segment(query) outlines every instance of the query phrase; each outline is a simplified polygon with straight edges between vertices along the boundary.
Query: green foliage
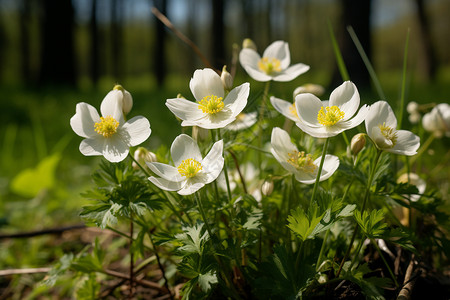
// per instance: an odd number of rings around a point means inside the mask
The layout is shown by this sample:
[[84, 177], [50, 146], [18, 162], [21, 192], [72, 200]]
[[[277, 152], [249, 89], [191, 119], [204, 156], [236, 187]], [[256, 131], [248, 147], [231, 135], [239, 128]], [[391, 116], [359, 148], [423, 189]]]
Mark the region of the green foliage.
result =
[[87, 278], [83, 280], [80, 286], [76, 291], [76, 298], [80, 300], [93, 300], [98, 299], [98, 295], [100, 291], [100, 284], [97, 282], [95, 274], [89, 274]]
[[387, 278], [373, 277], [368, 277], [367, 275], [373, 272], [368, 266], [367, 264], [362, 264], [355, 268], [348, 270], [350, 263], [349, 261], [344, 267], [344, 278], [353, 282], [357, 284], [361, 288], [367, 299], [376, 300], [385, 300], [381, 292], [383, 288], [389, 288], [391, 285], [391, 280]]
[[[204, 224], [198, 223], [192, 227], [184, 227], [182, 233], [175, 235], [175, 239], [177, 239], [183, 246], [179, 247], [178, 250], [179, 251], [186, 254], [196, 253], [200, 255], [202, 254], [204, 244], [210, 239], [209, 235], [207, 231], [202, 228]], [[202, 233], [203, 230], [203, 235]]]
[[385, 213], [381, 210], [364, 211], [363, 213], [357, 210], [354, 214], [355, 219], [360, 227], [363, 233], [370, 239], [381, 238], [384, 233], [388, 227], [385, 221]]

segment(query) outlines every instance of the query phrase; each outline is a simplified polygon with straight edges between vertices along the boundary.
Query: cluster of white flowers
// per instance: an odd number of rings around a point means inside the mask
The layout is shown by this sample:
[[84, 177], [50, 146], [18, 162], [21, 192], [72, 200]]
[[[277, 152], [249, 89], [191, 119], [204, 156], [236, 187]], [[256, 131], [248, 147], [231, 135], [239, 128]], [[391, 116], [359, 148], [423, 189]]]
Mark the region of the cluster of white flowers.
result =
[[[415, 155], [420, 144], [419, 138], [411, 132], [397, 129], [397, 121], [389, 104], [384, 101], [379, 101], [370, 106], [366, 105], [360, 106], [360, 95], [354, 83], [346, 81], [333, 91], [328, 100], [322, 101], [318, 98], [324, 91], [322, 86], [308, 84], [295, 89], [293, 103], [274, 97], [269, 98], [273, 107], [287, 118], [291, 120], [304, 132], [315, 138], [327, 138], [335, 136], [364, 122], [367, 134], [379, 150], [404, 155]], [[190, 101], [181, 97], [166, 100], [166, 105], [173, 114], [182, 120], [181, 126], [194, 126], [204, 129], [219, 129], [240, 130], [252, 126], [257, 120], [257, 113], [243, 113], [250, 93], [250, 83], [244, 83], [232, 89], [233, 79], [224, 67], [222, 77], [213, 70], [207, 68], [195, 71], [189, 85], [195, 101]], [[75, 133], [85, 138], [80, 145], [80, 151], [85, 155], [102, 155], [111, 162], [119, 162], [126, 158], [131, 147], [141, 144], [151, 135], [150, 122], [141, 115], [126, 121], [124, 116], [130, 112], [132, 104], [131, 94], [118, 85], [106, 96], [101, 105], [102, 118], [91, 105], [84, 103], [77, 104], [76, 111], [70, 122]], [[224, 164], [224, 144], [222, 140], [215, 142], [207, 155], [203, 158], [198, 145], [189, 135], [181, 134], [174, 140], [170, 150], [174, 166], [156, 162], [156, 158], [144, 151], [136, 154], [136, 160], [145, 163], [156, 176], [150, 176], [149, 180], [163, 190], [176, 191], [182, 195], [189, 195], [215, 180], [222, 171]], [[284, 169], [293, 174], [297, 181], [308, 184], [314, 183], [318, 175], [320, 181], [328, 179], [339, 168], [339, 159], [333, 155], [325, 155], [323, 162], [323, 169], [318, 168], [322, 157], [315, 158], [310, 154], [298, 150], [297, 146], [292, 142], [288, 132], [276, 127], [272, 130], [271, 143], [271, 152]], [[252, 78], [258, 81], [290, 81], [308, 70], [309, 66], [300, 63], [290, 66], [290, 56], [288, 44], [282, 41], [276, 41], [265, 50], [262, 57], [256, 51], [254, 44], [241, 50], [239, 57], [242, 66]], [[440, 130], [448, 134], [450, 109], [441, 105], [432, 110], [429, 117], [424, 116], [424, 128], [426, 120], [428, 130]]]

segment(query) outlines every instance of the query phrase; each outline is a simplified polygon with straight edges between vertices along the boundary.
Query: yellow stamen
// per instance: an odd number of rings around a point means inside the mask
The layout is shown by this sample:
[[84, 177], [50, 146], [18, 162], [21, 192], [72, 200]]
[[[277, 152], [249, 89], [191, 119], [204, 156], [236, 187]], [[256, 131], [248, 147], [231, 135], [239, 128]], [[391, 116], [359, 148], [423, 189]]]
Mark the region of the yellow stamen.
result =
[[194, 177], [198, 172], [202, 170], [202, 168], [201, 163], [200, 163], [194, 159], [190, 158], [191, 159], [186, 159], [182, 161], [182, 162], [177, 168], [179, 173], [183, 176], [190, 178]]
[[115, 134], [120, 123], [111, 116], [106, 116], [108, 117], [100, 117], [100, 122], [95, 123], [94, 125], [95, 131], [99, 134], [103, 135], [104, 137], [108, 138]]
[[304, 151], [299, 152], [295, 150], [293, 152], [289, 153], [288, 154], [289, 158], [287, 162], [299, 170], [300, 170], [307, 173], [314, 173], [317, 168], [318, 167], [314, 164], [314, 160], [312, 158], [311, 154], [306, 154], [306, 156]]
[[385, 121], [383, 124], [379, 124], [378, 126], [380, 129], [381, 133], [384, 137], [392, 142], [392, 146], [395, 146], [398, 137], [397, 132], [394, 128], [387, 126], [386, 125]]
[[213, 114], [220, 112], [224, 107], [223, 97], [218, 97], [214, 95], [210, 95], [203, 98], [199, 103], [198, 108], [202, 110], [204, 113]]
[[269, 75], [275, 72], [280, 72], [281, 70], [281, 64], [280, 60], [276, 59], [277, 58], [264, 57], [260, 59], [258, 63], [258, 68], [262, 71]]
[[295, 103], [294, 102], [291, 106], [290, 104], [289, 110], [291, 114], [297, 117], [299, 117], [297, 112]]
[[342, 111], [336, 106], [332, 106], [330, 107], [326, 107], [324, 112], [324, 107], [321, 107], [317, 117], [319, 123], [325, 126], [330, 126], [334, 125], [339, 121], [344, 118], [345, 113]]

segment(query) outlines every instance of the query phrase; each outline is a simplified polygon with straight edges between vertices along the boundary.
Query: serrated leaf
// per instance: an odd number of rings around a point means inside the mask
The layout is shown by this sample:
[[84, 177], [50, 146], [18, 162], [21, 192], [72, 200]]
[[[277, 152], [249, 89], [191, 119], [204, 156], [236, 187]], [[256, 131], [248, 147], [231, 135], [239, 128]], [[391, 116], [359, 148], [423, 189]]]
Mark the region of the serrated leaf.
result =
[[74, 257], [72, 253], [68, 254], [64, 254], [60, 259], [58, 263], [49, 271], [48, 276], [41, 283], [50, 287], [54, 286], [54, 285], [59, 277], [65, 273], [71, 266]]
[[387, 227], [384, 216], [384, 212], [381, 210], [374, 210], [370, 212], [364, 211], [362, 215], [359, 211], [354, 214], [355, 219], [359, 225], [364, 234], [369, 238], [381, 238]]
[[263, 216], [263, 213], [261, 209], [254, 207], [253, 207], [247, 217], [247, 219], [245, 223], [243, 224], [243, 228], [249, 230], [258, 230], [261, 224], [261, 220]]
[[76, 299], [81, 300], [94, 300], [99, 298], [98, 294], [100, 291], [100, 285], [96, 280], [96, 276], [93, 274], [89, 274], [89, 277], [84, 280], [81, 285], [76, 291]]
[[203, 223], [198, 223], [191, 227], [183, 227], [184, 233], [176, 234], [175, 238], [184, 245], [177, 250], [187, 253], [198, 253], [200, 256], [202, 253], [202, 247], [205, 242], [209, 240], [209, 233], [205, 230], [203, 234], [201, 233], [203, 230]]
[[211, 270], [205, 274], [200, 274], [198, 277], [198, 283], [203, 292], [208, 292], [212, 287], [212, 285], [216, 284], [218, 281], [217, 275], [215, 271]]

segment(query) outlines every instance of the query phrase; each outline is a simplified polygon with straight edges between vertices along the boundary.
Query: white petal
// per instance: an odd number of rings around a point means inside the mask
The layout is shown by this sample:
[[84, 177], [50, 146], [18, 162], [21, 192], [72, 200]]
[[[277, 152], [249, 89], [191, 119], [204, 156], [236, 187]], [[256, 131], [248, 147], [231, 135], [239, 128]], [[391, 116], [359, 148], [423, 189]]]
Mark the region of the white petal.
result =
[[183, 120], [198, 120], [206, 115], [198, 108], [198, 103], [193, 102], [182, 98], [174, 98], [166, 100], [166, 105], [172, 113], [176, 115], [179, 118]]
[[151, 133], [150, 124], [148, 120], [144, 117], [140, 116], [136, 116], [126, 122], [121, 128], [120, 133], [126, 142], [130, 146], [134, 146], [138, 145], [147, 140]]
[[147, 163], [147, 165], [150, 169], [152, 171], [157, 175], [167, 180], [175, 182], [179, 182], [184, 180], [184, 178], [178, 171], [178, 169], [172, 166], [165, 164], [157, 162], [150, 162], [152, 163]]
[[291, 112], [291, 108], [293, 104], [285, 100], [277, 98], [273, 96], [269, 99], [274, 108], [280, 113], [289, 119], [295, 122], [299, 122], [300, 120], [297, 116]]
[[247, 100], [249, 95], [250, 90], [250, 86], [249, 83], [245, 83], [230, 91], [230, 92], [224, 100], [224, 104], [232, 111], [231, 117], [235, 117], [240, 113], [241, 113], [247, 104]]
[[223, 128], [234, 121], [235, 121], [236, 117], [232, 117], [232, 111], [228, 109], [226, 111], [225, 109], [213, 115], [206, 114], [203, 118], [197, 120], [191, 121], [184, 121], [180, 124], [183, 126], [195, 126], [193, 125], [206, 129], [214, 129]]
[[101, 113], [103, 117], [111, 116], [121, 124], [125, 123], [124, 122], [123, 112], [122, 107], [123, 103], [122, 102], [123, 95], [122, 91], [118, 90], [112, 90], [106, 95], [101, 104], [100, 109]]
[[337, 125], [345, 130], [353, 128], [361, 124], [366, 118], [369, 112], [369, 108], [367, 105], [363, 105], [358, 112], [354, 117], [349, 120], [344, 121], [344, 119], [335, 124]]
[[357, 89], [355, 85], [350, 81], [346, 81], [338, 87], [331, 93], [329, 103], [330, 106], [336, 106], [345, 113], [343, 120], [347, 120], [351, 118], [359, 108], [360, 101], [360, 97]]
[[316, 178], [316, 174], [315, 173], [311, 173], [301, 172], [298, 170], [297, 169], [295, 173], [294, 171], [295, 179], [298, 181], [305, 184], [311, 184], [315, 183]]
[[308, 125], [316, 127], [323, 127], [318, 122], [317, 116], [323, 104], [321, 100], [312, 94], [306, 93], [304, 94], [300, 94], [295, 97], [295, 103], [297, 111], [298, 117], [299, 115], [300, 120]]
[[261, 82], [266, 82], [272, 80], [272, 76], [267, 75], [267, 74], [259, 69], [248, 66], [243, 66], [246, 71], [250, 77], [251, 77], [255, 80]]
[[194, 96], [197, 101], [201, 101], [204, 97], [214, 95], [218, 97], [224, 97], [224, 90], [222, 82], [220, 77], [214, 70], [207, 68], [200, 70], [196, 70], [190, 82], [190, 89]]
[[365, 123], [366, 127], [366, 131], [372, 139], [371, 133], [373, 128], [384, 124], [387, 126], [396, 129], [397, 125], [397, 121], [395, 116], [389, 104], [385, 101], [378, 101], [371, 105], [369, 109], [369, 112], [366, 118]]
[[277, 161], [287, 170], [292, 173], [296, 173], [296, 168], [287, 162], [289, 158], [290, 158], [288, 154], [293, 152], [298, 151], [297, 147], [291, 142], [289, 134], [281, 128], [276, 127], [272, 129], [271, 142], [272, 147], [271, 152]]
[[259, 62], [261, 58], [259, 54], [254, 50], [252, 49], [245, 48], [240, 51], [239, 56], [239, 60], [242, 66], [246, 71], [248, 66], [249, 67], [253, 69], [258, 69], [258, 62]]
[[290, 64], [290, 54], [289, 50], [288, 43], [287, 43], [283, 41], [275, 41], [270, 45], [266, 48], [263, 54], [263, 57], [271, 58], [275, 58], [279, 60], [280, 60], [280, 66], [282, 70], [286, 69]]
[[183, 195], [190, 195], [194, 193], [206, 185], [205, 184], [198, 175], [194, 177], [187, 180], [185, 185], [178, 191], [178, 194]]
[[417, 154], [417, 151], [420, 145], [420, 138], [416, 135], [409, 131], [403, 130], [399, 130], [395, 133], [397, 133], [397, 139], [396, 143], [393, 148], [385, 150], [392, 153], [393, 153], [405, 155], [410, 156]]
[[109, 138], [105, 138], [104, 141], [103, 155], [108, 161], [113, 162], [119, 162], [125, 159], [127, 156], [129, 152], [129, 146], [122, 140], [120, 136], [116, 135], [113, 136]]
[[171, 154], [173, 162], [176, 167], [180, 165], [183, 160], [191, 158], [201, 163], [202, 159], [201, 153], [197, 144], [191, 137], [185, 134], [180, 134], [182, 135], [177, 136], [173, 142], [171, 148]]
[[346, 130], [347, 128], [339, 126], [338, 123], [336, 125], [328, 127], [325, 126], [317, 127], [310, 126], [304, 123], [300, 122], [295, 124], [297, 125], [296, 126], [300, 128], [301, 130], [310, 135], [317, 138], [322, 138], [333, 137]]
[[229, 124], [227, 127], [228, 130], [238, 131], [241, 130], [246, 129], [254, 125], [257, 121], [257, 112], [255, 111], [256, 112], [246, 113], [242, 113], [236, 117], [236, 120]]
[[94, 107], [86, 103], [78, 103], [76, 106], [76, 113], [70, 120], [70, 124], [75, 133], [80, 136], [85, 138], [98, 136], [98, 132], [95, 132], [94, 125], [95, 123], [100, 121], [100, 117], [98, 113]]
[[157, 178], [152, 176], [148, 178], [151, 182], [161, 189], [169, 191], [176, 191], [180, 190], [185, 182], [186, 181], [178, 182], [174, 182], [167, 180], [163, 178]]
[[[340, 163], [338, 157], [333, 155], [328, 155], [328, 153], [325, 157], [325, 159], [322, 171], [320, 178], [320, 182], [327, 179], [332, 176], [334, 172], [338, 169]], [[320, 161], [321, 157], [314, 162], [317, 162], [317, 164], [320, 164]]]
[[379, 149], [386, 150], [391, 148], [394, 146], [392, 141], [389, 139], [388, 139], [382, 134], [381, 129], [377, 126], [375, 127], [373, 127], [369, 136], [375, 143]]
[[101, 155], [103, 154], [104, 140], [103, 138], [96, 138], [94, 139], [84, 139], [80, 144], [79, 149], [82, 154], [86, 156], [96, 156]]
[[280, 73], [277, 73], [273, 78], [274, 81], [285, 82], [290, 81], [294, 79], [300, 75], [306, 72], [310, 69], [310, 66], [300, 63], [293, 65], [284, 70]]
[[202, 162], [202, 166], [204, 167], [207, 178], [205, 183], [209, 183], [215, 180], [219, 175], [222, 170], [224, 165], [223, 148], [223, 141], [221, 140], [213, 144], [213, 146], [209, 152], [205, 157]]

